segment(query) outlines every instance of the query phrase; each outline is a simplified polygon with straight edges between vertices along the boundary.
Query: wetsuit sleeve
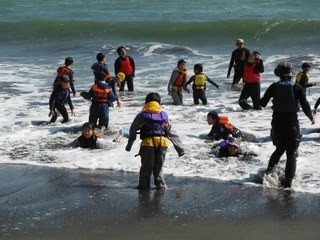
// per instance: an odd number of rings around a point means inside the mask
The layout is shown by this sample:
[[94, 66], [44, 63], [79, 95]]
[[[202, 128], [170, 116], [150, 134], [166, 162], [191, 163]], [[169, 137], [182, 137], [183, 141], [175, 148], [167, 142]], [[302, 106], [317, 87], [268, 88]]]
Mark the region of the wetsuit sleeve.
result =
[[270, 99], [274, 96], [275, 92], [276, 85], [274, 83], [270, 85], [267, 89], [265, 93], [261, 99], [260, 100], [260, 104], [262, 107], [266, 107]]
[[139, 113], [135, 118], [132, 123], [130, 127], [129, 134], [128, 142], [126, 148], [127, 151], [130, 151], [133, 144], [136, 139], [137, 134], [138, 130], [140, 130], [144, 123], [144, 119], [143, 118], [142, 113]]
[[193, 76], [184, 84], [187, 85], [191, 83], [194, 82], [195, 76]]
[[317, 102], [315, 104], [314, 109], [317, 110], [317, 109], [320, 104], [320, 98], [318, 98]]
[[74, 84], [74, 80], [73, 75], [74, 77], [74, 72], [70, 69], [68, 73], [68, 75], [70, 79], [70, 86], [73, 94], [76, 94], [76, 92]]
[[91, 100], [93, 96], [93, 88], [92, 88], [88, 91], [90, 92], [85, 92], [85, 91], [80, 93], [80, 97], [81, 95], [84, 99], [88, 100]]
[[299, 100], [301, 106], [305, 115], [311, 120], [313, 119], [313, 116], [309, 102], [307, 101], [305, 93], [302, 87], [296, 84], [294, 86], [295, 88], [296, 96]]
[[67, 102], [71, 110], [75, 109], [74, 108], [71, 98], [70, 93], [67, 98]]
[[208, 82], [215, 86], [217, 88], [219, 88], [219, 85], [208, 77], [209, 76], [205, 75]]
[[263, 73], [264, 71], [264, 67], [263, 60], [259, 60], [256, 65], [254, 69], [254, 73]]
[[175, 81], [179, 75], [178, 71], [176, 71], [174, 70], [171, 75], [171, 77], [168, 84], [168, 92], [171, 92], [172, 91], [172, 87]]
[[81, 146], [80, 145], [79, 138], [75, 139], [74, 141], [67, 145], [67, 147], [77, 148]]
[[179, 137], [176, 133], [176, 132], [172, 130], [171, 125], [172, 124], [168, 123], [167, 133], [167, 137], [169, 141], [171, 141], [175, 149], [179, 156], [179, 157], [184, 155], [185, 153], [182, 142], [181, 141]]
[[132, 71], [132, 76], [135, 77], [135, 63], [133, 58], [129, 56], [128, 55], [130, 62], [130, 64], [132, 68], [133, 72]]
[[49, 108], [52, 112], [54, 109], [55, 101], [57, 94], [57, 89], [54, 89], [51, 94], [49, 101]]
[[233, 51], [231, 57], [229, 64], [228, 73], [228, 75], [230, 75], [232, 67], [233, 67], [235, 59], [235, 51]]
[[119, 72], [120, 66], [120, 57], [118, 57], [115, 62], [114, 65], [115, 75]]

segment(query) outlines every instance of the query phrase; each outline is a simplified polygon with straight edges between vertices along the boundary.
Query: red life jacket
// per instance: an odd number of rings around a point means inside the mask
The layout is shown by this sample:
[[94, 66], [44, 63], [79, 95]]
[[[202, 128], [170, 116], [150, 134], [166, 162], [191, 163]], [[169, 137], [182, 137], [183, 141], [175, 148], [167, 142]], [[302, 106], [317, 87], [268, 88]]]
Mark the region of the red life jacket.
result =
[[254, 73], [254, 69], [256, 65], [256, 63], [255, 63], [250, 66], [247, 64], [245, 64], [244, 69], [243, 75], [243, 79], [245, 83], [255, 83], [259, 82], [260, 78], [261, 78], [261, 74], [259, 73]]
[[93, 97], [95, 102], [108, 102], [109, 100], [109, 94], [111, 90], [111, 88], [109, 88], [103, 89], [99, 88], [97, 84], [94, 84], [93, 89], [92, 87], [93, 93]]
[[130, 59], [127, 55], [125, 60], [124, 61], [121, 57], [120, 60], [120, 65], [119, 72], [123, 72], [125, 75], [129, 75], [132, 74], [133, 70], [133, 69], [130, 62]]

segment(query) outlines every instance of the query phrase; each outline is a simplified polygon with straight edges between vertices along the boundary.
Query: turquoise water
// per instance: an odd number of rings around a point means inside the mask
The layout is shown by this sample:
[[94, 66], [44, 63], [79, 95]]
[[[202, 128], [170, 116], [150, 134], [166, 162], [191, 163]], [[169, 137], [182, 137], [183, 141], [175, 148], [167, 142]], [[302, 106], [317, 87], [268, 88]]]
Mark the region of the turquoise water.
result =
[[10, 56], [7, 45], [14, 49], [12, 54], [22, 51], [35, 52], [55, 48], [59, 51], [62, 44], [66, 48], [70, 48], [80, 45], [95, 45], [111, 43], [119, 44], [154, 42], [184, 45], [199, 49], [204, 48], [223, 53], [228, 46], [233, 45], [236, 38], [241, 37], [256, 48], [267, 48], [271, 54], [289, 52], [289, 54], [316, 53], [320, 39], [320, 22], [319, 15], [320, 5], [317, 0], [297, 1], [282, 0], [276, 1], [238, 1], [234, 0], [218, 1], [205, 0], [192, 2], [186, 2], [181, 0], [171, 1], [152, 0], [148, 1], [137, 0], [125, 1], [108, 1], [104, 0], [90, 1], [44, 1], [32, 0], [28, 1], [2, 0], [0, 11], [0, 28], [2, 32], [0, 36], [0, 51]]

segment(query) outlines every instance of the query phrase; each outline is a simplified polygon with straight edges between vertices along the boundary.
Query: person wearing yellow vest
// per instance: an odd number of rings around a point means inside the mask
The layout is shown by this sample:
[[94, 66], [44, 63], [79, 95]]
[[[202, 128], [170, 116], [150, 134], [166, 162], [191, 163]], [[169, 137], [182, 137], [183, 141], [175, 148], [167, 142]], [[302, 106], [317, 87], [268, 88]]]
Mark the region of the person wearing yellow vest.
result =
[[135, 118], [132, 123], [129, 131], [128, 142], [126, 146], [126, 151], [130, 151], [135, 140], [136, 140], [137, 132], [140, 131], [140, 138], [142, 141], [140, 145], [140, 149], [139, 154], [141, 158], [141, 164], [138, 189], [141, 190], [150, 190], [150, 183], [151, 175], [153, 174], [155, 186], [157, 190], [165, 189], [167, 187], [164, 178], [164, 174], [162, 169], [164, 162], [167, 149], [169, 146], [168, 139], [172, 142], [179, 156], [179, 157], [184, 155], [184, 150], [181, 142], [178, 136], [171, 130], [171, 126], [169, 122], [167, 113], [162, 110], [160, 105], [161, 103], [161, 98], [159, 94], [154, 92], [148, 94], [145, 99], [145, 104], [142, 110]]
[[[193, 96], [194, 104], [197, 105], [199, 104], [199, 101], [200, 99], [205, 106], [207, 103], [207, 98], [205, 93], [206, 87], [206, 83], [207, 81], [213, 85], [218, 89], [220, 89], [219, 85], [212, 80], [206, 75], [203, 72], [203, 68], [202, 64], [198, 64], [200, 63], [194, 65], [194, 75], [186, 82], [186, 86], [191, 83], [193, 83], [192, 87], [193, 91]], [[189, 92], [189, 90], [187, 87], [187, 92]]]
[[[244, 86], [241, 92], [238, 102], [242, 109], [245, 110], [253, 109], [256, 110], [261, 110], [260, 101], [260, 91], [261, 93], [260, 82], [262, 78], [261, 72], [262, 74], [264, 71], [264, 67], [262, 58], [260, 53], [255, 51], [250, 54], [250, 55], [244, 67], [243, 76]], [[249, 105], [247, 101], [250, 96], [252, 100], [253, 106]]]
[[123, 72], [126, 76], [124, 81], [122, 81], [120, 87], [119, 91], [124, 91], [125, 84], [127, 83], [128, 91], [134, 91], [134, 88], [133, 79], [135, 76], [135, 63], [132, 57], [128, 55], [127, 56], [127, 51], [125, 47], [124, 46], [120, 46], [117, 50], [117, 52], [119, 56], [116, 60], [114, 64], [115, 73], [116, 75], [120, 72]]
[[311, 64], [306, 62], [302, 64], [302, 71], [297, 74], [295, 79], [296, 83], [297, 83], [302, 86], [305, 92], [306, 92], [306, 88], [313, 87], [311, 86], [316, 86], [316, 83], [312, 82], [309, 83], [310, 75], [309, 73], [311, 69]]
[[182, 105], [183, 103], [183, 90], [186, 90], [185, 85], [184, 85], [187, 81], [187, 75], [186, 64], [185, 60], [181, 59], [177, 62], [177, 66], [173, 71], [171, 75], [171, 77], [168, 84], [168, 94], [172, 97], [173, 101], [173, 105]]

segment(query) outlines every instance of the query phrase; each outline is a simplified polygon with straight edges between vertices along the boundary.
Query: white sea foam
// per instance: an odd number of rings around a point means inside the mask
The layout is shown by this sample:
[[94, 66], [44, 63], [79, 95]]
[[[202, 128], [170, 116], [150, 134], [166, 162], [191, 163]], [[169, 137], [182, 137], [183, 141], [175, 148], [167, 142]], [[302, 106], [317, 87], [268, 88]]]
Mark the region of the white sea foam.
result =
[[[145, 54], [136, 55], [136, 62], [144, 63], [137, 68], [137, 77], [135, 81], [136, 92], [132, 94], [128, 93], [119, 94], [123, 104], [122, 108], [115, 107], [110, 110], [110, 127], [115, 134], [102, 137], [108, 147], [100, 150], [72, 149], [65, 146], [80, 135], [79, 129], [83, 123], [87, 121], [90, 102], [84, 100], [79, 95], [73, 98], [77, 117], [71, 117], [71, 121], [65, 124], [57, 123], [49, 125], [42, 125], [40, 121], [48, 121], [48, 100], [57, 65], [22, 64], [17, 62], [14, 66], [4, 63], [0, 64], [0, 71], [4, 74], [0, 76], [1, 93], [0, 100], [0, 128], [2, 135], [0, 142], [1, 163], [28, 164], [64, 168], [110, 169], [123, 171], [138, 172], [140, 167], [140, 158], [133, 156], [139, 152], [139, 140], [136, 141], [130, 153], [125, 151], [126, 140], [124, 139], [119, 143], [112, 142], [119, 129], [129, 129], [131, 123], [136, 114], [141, 110], [146, 92], [157, 91], [162, 95], [163, 103], [163, 109], [168, 112], [173, 129], [179, 134], [186, 150], [186, 155], [179, 158], [172, 146], [168, 151], [164, 168], [165, 173], [180, 176], [211, 178], [224, 181], [245, 182], [251, 174], [255, 174], [262, 168], [266, 167], [270, 156], [274, 149], [269, 136], [272, 111], [269, 105], [265, 110], [244, 112], [240, 108], [237, 103], [239, 92], [229, 92], [229, 85], [224, 83], [229, 56], [198, 54], [194, 49], [187, 60], [187, 66], [191, 77], [193, 64], [200, 62], [204, 64], [206, 74], [221, 85], [220, 91], [208, 83], [207, 90], [209, 104], [205, 106], [193, 106], [192, 94], [184, 94], [185, 106], [174, 106], [170, 105], [171, 100], [166, 91], [167, 83], [179, 57], [168, 53], [163, 54], [153, 51], [161, 45], [153, 44]], [[254, 143], [242, 143], [244, 147], [255, 152], [259, 155], [250, 161], [242, 161], [232, 158], [226, 160], [218, 159], [210, 153], [213, 143], [208, 143], [199, 138], [199, 134], [205, 134], [211, 131], [205, 120], [207, 112], [214, 109], [222, 114], [228, 115], [231, 122], [242, 130], [256, 135], [258, 141]], [[320, 164], [318, 160], [319, 134], [314, 132], [317, 128], [318, 124], [311, 126], [309, 121], [303, 114], [299, 113], [301, 128], [304, 136], [301, 143], [299, 151], [300, 155], [297, 164], [297, 175], [292, 188], [297, 191], [320, 193]], [[74, 69], [77, 77], [76, 88], [89, 90], [92, 82], [84, 79], [92, 79], [90, 67], [82, 65], [79, 60]], [[285, 59], [289, 56], [270, 56], [265, 59], [266, 70], [262, 85], [262, 94], [270, 83], [276, 80], [273, 74], [273, 68], [279, 58]], [[312, 107], [320, 94], [319, 87], [313, 87], [308, 95]], [[283, 175], [285, 157], [284, 155], [274, 174]], [[264, 181], [264, 187], [277, 187], [276, 177]], [[319, 81], [319, 69], [311, 72], [312, 81]], [[311, 61], [315, 63], [319, 62], [318, 56], [309, 56]], [[110, 59], [116, 58], [115, 51]]]

